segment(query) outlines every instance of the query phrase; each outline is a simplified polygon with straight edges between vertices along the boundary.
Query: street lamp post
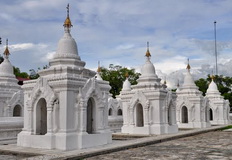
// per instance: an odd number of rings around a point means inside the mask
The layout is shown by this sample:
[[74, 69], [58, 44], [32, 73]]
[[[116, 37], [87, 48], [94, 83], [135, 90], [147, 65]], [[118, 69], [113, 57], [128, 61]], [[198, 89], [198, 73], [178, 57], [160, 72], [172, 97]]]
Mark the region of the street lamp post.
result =
[[214, 31], [215, 45], [215, 61], [216, 59], [215, 69], [216, 75], [218, 75], [218, 71], [217, 58], [217, 45], [216, 32], [216, 21], [214, 21]]

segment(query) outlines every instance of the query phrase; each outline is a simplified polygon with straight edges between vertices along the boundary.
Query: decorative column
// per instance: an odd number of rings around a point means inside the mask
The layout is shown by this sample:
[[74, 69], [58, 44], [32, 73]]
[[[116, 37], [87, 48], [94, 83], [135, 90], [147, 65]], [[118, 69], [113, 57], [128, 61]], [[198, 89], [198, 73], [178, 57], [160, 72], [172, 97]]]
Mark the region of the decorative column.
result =
[[58, 100], [54, 102], [54, 106], [53, 119], [54, 119], [53, 124], [54, 128], [53, 126], [53, 132], [57, 132], [59, 127], [59, 101]]
[[[171, 121], [171, 120], [170, 117], [171, 118], [169, 114], [169, 107], [170, 107], [172, 106], [167, 107], [169, 106], [166, 106], [164, 112], [164, 122], [165, 124], [169, 124], [169, 120]], [[169, 119], [168, 118], [169, 116]]]
[[80, 110], [79, 108], [80, 114], [80, 132], [86, 132], [86, 122], [87, 124], [86, 119], [86, 111], [87, 103], [84, 102], [83, 98], [81, 98], [79, 104]]
[[103, 126], [104, 120], [103, 121], [104, 117], [104, 111], [102, 107], [99, 107], [98, 110], [98, 114], [97, 112], [98, 116], [97, 127], [98, 130], [102, 130], [104, 125]]
[[7, 115], [5, 116], [12, 117], [13, 117], [13, 110], [11, 106], [9, 105], [8, 104], [6, 111], [7, 111]]
[[53, 108], [51, 104], [48, 108], [47, 106], [47, 134], [51, 134], [52, 133], [53, 125], [52, 126], [53, 122], [53, 117], [52, 112], [53, 114]]
[[134, 116], [133, 108], [129, 108], [130, 116], [129, 115], [130, 119], [130, 125], [134, 125], [133, 126], [135, 125]]
[[146, 106], [144, 108], [144, 125], [147, 126], [149, 125], [149, 110], [150, 104], [148, 100], [146, 103]]
[[34, 132], [33, 131], [33, 114], [32, 116], [33, 112], [33, 108], [31, 105], [29, 108], [29, 105], [27, 109], [28, 113], [28, 124], [27, 128], [30, 133]]
[[178, 109], [176, 111], [176, 120], [179, 124], [180, 122], [180, 109], [178, 105]]
[[171, 114], [171, 125], [175, 125], [177, 123], [176, 116], [175, 110], [176, 112], [176, 110], [174, 106], [170, 106], [171, 108], [172, 113]]

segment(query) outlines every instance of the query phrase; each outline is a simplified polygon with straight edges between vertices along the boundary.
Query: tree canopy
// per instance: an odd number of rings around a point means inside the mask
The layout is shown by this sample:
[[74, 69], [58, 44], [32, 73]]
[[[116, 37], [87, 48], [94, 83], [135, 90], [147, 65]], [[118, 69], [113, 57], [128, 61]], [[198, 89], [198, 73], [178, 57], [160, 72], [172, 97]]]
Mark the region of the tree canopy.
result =
[[24, 72], [21, 72], [19, 68], [17, 67], [13, 67], [15, 76], [18, 77], [24, 78], [28, 78], [29, 77], [28, 73]]
[[109, 81], [111, 88], [110, 92], [113, 96], [114, 97], [119, 94], [122, 88], [123, 83], [126, 79], [126, 76], [124, 75], [128, 74], [128, 79], [132, 85], [138, 84], [137, 83], [136, 79], [137, 81], [138, 77], [139, 79], [140, 73], [135, 72], [135, 69], [128, 69], [128, 68], [117, 65], [110, 64], [108, 68], [101, 67], [101, 72], [100, 74], [103, 80]]

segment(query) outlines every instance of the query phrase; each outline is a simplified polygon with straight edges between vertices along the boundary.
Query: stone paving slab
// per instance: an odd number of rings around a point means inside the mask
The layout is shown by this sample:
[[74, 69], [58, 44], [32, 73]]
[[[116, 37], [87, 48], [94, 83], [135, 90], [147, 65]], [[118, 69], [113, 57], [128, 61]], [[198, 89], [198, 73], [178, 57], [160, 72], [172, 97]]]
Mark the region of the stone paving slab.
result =
[[107, 154], [113, 152], [144, 146], [158, 143], [172, 140], [184, 137], [192, 136], [195, 135], [212, 131], [218, 130], [225, 127], [226, 126], [214, 126], [209, 128], [205, 129], [180, 130], [178, 133], [174, 134], [156, 135], [142, 138], [138, 138], [134, 139], [120, 141], [120, 140], [113, 141], [113, 143], [106, 145], [96, 147], [87, 149], [77, 150], [71, 151], [49, 150], [32, 148], [24, 147], [20, 147], [15, 144], [4, 145], [0, 145], [0, 151], [5, 151], [23, 154], [32, 154], [37, 155], [39, 156], [30, 157], [25, 159], [31, 160], [44, 159], [44, 160], [55, 159], [57, 160], [62, 159], [71, 159], [84, 158], [103, 154]]

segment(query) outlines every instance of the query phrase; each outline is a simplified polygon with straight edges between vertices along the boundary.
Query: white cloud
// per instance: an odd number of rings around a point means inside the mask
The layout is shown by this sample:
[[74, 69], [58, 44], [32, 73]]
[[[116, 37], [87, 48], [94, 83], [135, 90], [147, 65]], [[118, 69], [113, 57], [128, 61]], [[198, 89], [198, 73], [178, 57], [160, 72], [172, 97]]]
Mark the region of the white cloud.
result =
[[169, 59], [167, 59], [163, 61], [156, 63], [155, 64], [156, 69], [161, 71], [167, 74], [168, 74], [177, 70], [179, 70], [185, 68], [186, 68], [186, 57], [178, 56], [174, 57], [173, 57]]
[[48, 52], [45, 56], [41, 57], [40, 61], [41, 59], [41, 61], [46, 63], [47, 62], [51, 60], [56, 52], [54, 50], [53, 52]]
[[23, 44], [19, 44], [9, 45], [9, 47], [12, 51], [12, 52], [21, 50], [25, 50], [30, 49], [34, 47], [35, 47], [35, 45], [31, 43], [21, 43]]
[[135, 46], [132, 44], [122, 44], [124, 45], [120, 45], [115, 48], [118, 50], [124, 50], [131, 49]]

